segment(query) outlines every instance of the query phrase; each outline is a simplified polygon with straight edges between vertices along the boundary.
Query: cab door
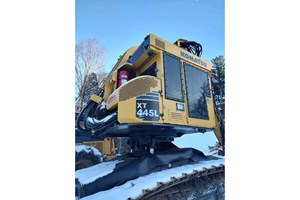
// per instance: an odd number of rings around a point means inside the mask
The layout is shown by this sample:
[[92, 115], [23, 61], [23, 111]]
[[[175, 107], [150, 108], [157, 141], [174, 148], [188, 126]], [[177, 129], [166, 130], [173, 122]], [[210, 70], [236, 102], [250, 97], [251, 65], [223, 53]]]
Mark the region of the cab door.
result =
[[184, 93], [182, 67], [181, 60], [177, 57], [168, 53], [164, 52], [163, 55], [164, 77], [164, 95], [163, 102], [164, 122], [166, 123], [183, 125], [187, 125], [186, 117], [185, 98]]
[[201, 69], [188, 63], [184, 62], [183, 64], [184, 66], [185, 82], [186, 88], [187, 104], [187, 108], [188, 124], [192, 126], [197, 126], [211, 128], [215, 126], [215, 120], [211, 91], [209, 83], [208, 72]]

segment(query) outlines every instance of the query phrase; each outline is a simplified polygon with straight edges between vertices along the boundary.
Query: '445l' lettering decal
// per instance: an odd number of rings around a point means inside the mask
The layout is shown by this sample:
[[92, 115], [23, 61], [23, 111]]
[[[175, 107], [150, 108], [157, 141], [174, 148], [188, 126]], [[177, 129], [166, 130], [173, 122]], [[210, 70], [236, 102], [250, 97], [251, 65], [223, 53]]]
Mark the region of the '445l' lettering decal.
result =
[[136, 117], [142, 119], [146, 121], [159, 121], [160, 116], [159, 115], [159, 102], [157, 101], [141, 100], [137, 100], [136, 103]]

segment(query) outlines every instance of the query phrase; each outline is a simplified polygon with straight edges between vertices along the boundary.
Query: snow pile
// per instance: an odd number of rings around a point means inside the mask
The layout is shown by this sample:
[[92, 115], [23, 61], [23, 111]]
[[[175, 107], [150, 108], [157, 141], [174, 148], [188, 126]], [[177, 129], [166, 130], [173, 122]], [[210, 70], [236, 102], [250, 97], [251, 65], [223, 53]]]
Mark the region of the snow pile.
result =
[[194, 148], [198, 150], [203, 152], [206, 155], [210, 155], [214, 154], [210, 151], [209, 146], [215, 146], [218, 141], [213, 131], [211, 131], [204, 133], [186, 134], [178, 138], [175, 138], [175, 139], [173, 143], [177, 146], [181, 148]]
[[92, 153], [97, 156], [101, 156], [102, 159], [102, 155], [99, 151], [99, 150], [91, 146], [85, 145], [80, 145], [75, 147], [75, 152], [78, 153], [84, 151], [87, 153]]
[[114, 169], [117, 163], [121, 162], [119, 161], [112, 161], [110, 162], [105, 162], [95, 165], [91, 167], [79, 170], [76, 171], [76, 177], [82, 185], [87, 184], [96, 180], [97, 179], [102, 177], [112, 172]]

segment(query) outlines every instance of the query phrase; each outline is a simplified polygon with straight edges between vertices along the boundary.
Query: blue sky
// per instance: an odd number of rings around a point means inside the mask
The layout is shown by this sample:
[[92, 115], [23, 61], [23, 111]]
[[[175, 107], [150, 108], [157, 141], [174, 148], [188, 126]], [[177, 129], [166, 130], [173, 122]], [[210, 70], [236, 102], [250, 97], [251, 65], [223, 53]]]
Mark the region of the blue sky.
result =
[[212, 59], [219, 55], [224, 55], [224, 0], [146, 0], [132, 0], [128, 1], [122, 0], [76, 0], [75, 21], [75, 39], [77, 43], [80, 40], [91, 38], [97, 38], [106, 48], [108, 52], [106, 70], [110, 70], [116, 62], [119, 56], [132, 46], [139, 45], [147, 34], [152, 33], [172, 43], [181, 38], [197, 42], [201, 44], [203, 48], [203, 52], [202, 57], [208, 60]]

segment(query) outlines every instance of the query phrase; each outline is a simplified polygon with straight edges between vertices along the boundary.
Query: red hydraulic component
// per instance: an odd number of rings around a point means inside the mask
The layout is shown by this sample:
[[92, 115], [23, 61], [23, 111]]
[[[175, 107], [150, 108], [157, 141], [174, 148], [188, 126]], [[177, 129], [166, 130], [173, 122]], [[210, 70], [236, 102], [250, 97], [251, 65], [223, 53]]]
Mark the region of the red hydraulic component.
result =
[[129, 76], [129, 72], [126, 70], [120, 70], [118, 74], [118, 80], [117, 87], [119, 87], [126, 83], [130, 78]]

